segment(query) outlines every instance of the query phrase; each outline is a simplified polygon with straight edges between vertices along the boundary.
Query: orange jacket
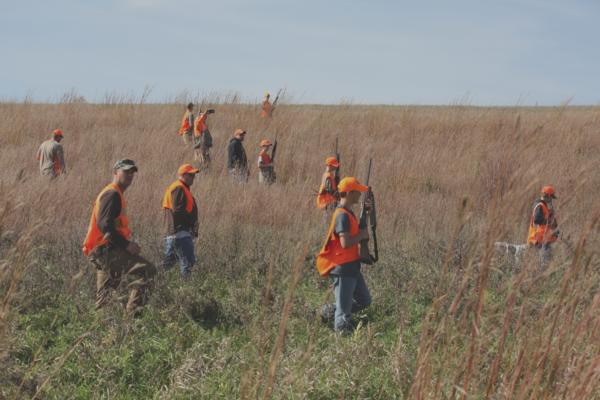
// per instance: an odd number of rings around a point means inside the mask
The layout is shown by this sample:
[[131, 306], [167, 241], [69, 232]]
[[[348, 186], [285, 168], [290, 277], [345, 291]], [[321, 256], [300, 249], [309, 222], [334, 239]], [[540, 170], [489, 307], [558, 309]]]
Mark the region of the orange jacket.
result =
[[194, 205], [194, 201], [191, 193], [186, 185], [178, 179], [178, 180], [172, 183], [167, 189], [164, 195], [162, 204], [163, 208], [173, 210], [172, 197], [172, 193], [176, 188], [180, 187], [182, 188], [186, 198], [186, 209], [187, 213], [191, 213]]
[[188, 109], [184, 114], [179, 131], [179, 135], [182, 136], [186, 133], [190, 131], [192, 127], [190, 124], [190, 115], [191, 113]]
[[[553, 229], [552, 227], [555, 223], [555, 219], [554, 214], [543, 201], [539, 201], [534, 207], [530, 221], [528, 237], [528, 244], [532, 245], [545, 244], [554, 242], [557, 240], [557, 236], [553, 235]], [[534, 217], [537, 207], [541, 207], [544, 216], [545, 224], [540, 224], [538, 225], [534, 223]]]
[[346, 213], [350, 220], [350, 235], [355, 237], [359, 232], [359, 225], [355, 216], [343, 207], [338, 207], [333, 214], [326, 238], [322, 248], [318, 254], [316, 260], [316, 267], [320, 275], [324, 277], [328, 275], [331, 270], [337, 266], [356, 261], [360, 259], [359, 249], [359, 245], [357, 244], [348, 248], [343, 248], [339, 239], [338, 235], [334, 232], [336, 219], [339, 213]]
[[123, 194], [118, 185], [114, 183], [109, 183], [100, 193], [96, 199], [91, 216], [87, 234], [83, 244], [83, 252], [87, 257], [96, 248], [105, 244], [108, 242], [98, 227], [97, 222], [100, 200], [105, 193], [110, 190], [115, 190], [119, 195], [121, 202], [121, 213], [116, 219], [115, 224], [117, 232], [129, 241], [131, 235], [131, 231], [129, 228], [129, 222], [127, 217], [125, 214], [125, 202]]
[[[335, 174], [326, 172], [323, 176], [319, 191], [317, 198], [317, 207], [322, 209], [328, 206], [328, 205], [337, 203], [337, 199], [334, 194], [337, 190], [337, 185], [335, 179]], [[327, 179], [330, 183], [331, 190], [329, 193], [327, 190]]]
[[199, 137], [203, 132], [207, 130], [206, 120], [207, 118], [207, 114], [203, 113], [195, 120], [194, 125], [194, 136]]
[[269, 117], [271, 116], [272, 108], [270, 101], [265, 99], [262, 104], [262, 109], [260, 115], [261, 117], [266, 118], [264, 117]]

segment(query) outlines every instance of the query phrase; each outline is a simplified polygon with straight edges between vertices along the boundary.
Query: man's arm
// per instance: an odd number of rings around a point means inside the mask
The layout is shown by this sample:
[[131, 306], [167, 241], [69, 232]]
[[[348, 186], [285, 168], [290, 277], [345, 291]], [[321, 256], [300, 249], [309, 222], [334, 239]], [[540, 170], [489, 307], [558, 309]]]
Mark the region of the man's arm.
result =
[[100, 199], [99, 209], [97, 217], [97, 223], [99, 230], [103, 233], [105, 238], [111, 246], [123, 248], [127, 248], [130, 242], [118, 233], [116, 229], [115, 222], [116, 218], [121, 214], [121, 203], [119, 194], [113, 190], [109, 190]]
[[228, 147], [228, 169], [234, 169], [237, 165], [237, 157], [236, 153], [235, 144], [236, 141], [231, 141]]
[[59, 163], [60, 167], [60, 171], [61, 173], [65, 173], [66, 172], [66, 168], [64, 158], [64, 152], [62, 146], [58, 146], [57, 149], [57, 156]]
[[369, 238], [368, 233], [366, 229], [358, 231], [360, 232], [353, 236], [350, 233], [350, 221], [348, 216], [344, 213], [339, 213], [336, 218], [334, 231], [338, 235], [341, 244], [344, 249], [357, 245], [362, 240]]

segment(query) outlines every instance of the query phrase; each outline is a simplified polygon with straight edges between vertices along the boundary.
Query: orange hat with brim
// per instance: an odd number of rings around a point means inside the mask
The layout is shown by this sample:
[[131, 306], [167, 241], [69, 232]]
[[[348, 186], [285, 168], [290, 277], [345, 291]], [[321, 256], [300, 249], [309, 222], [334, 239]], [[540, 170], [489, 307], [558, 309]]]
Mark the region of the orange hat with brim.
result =
[[53, 136], [59, 136], [63, 137], [64, 136], [62, 130], [60, 129], [55, 129], [53, 132]]
[[365, 185], [360, 184], [356, 178], [352, 177], [346, 177], [340, 181], [338, 187], [338, 191], [346, 193], [353, 191], [363, 192], [367, 192], [369, 188]]
[[336, 157], [328, 157], [325, 162], [326, 165], [328, 166], [339, 167], [339, 162]]
[[260, 145], [261, 147], [266, 146], [270, 146], [272, 145], [272, 141], [271, 143], [268, 139], [263, 139], [262, 141], [261, 139]]
[[244, 130], [239, 128], [234, 131], [234, 136], [236, 136], [241, 134], [245, 134], [248, 133]]
[[195, 168], [190, 164], [184, 164], [180, 166], [177, 172], [179, 176], [181, 176], [185, 174], [196, 174], [200, 172], [199, 169]]
[[553, 198], [556, 198], [555, 194], [555, 190], [553, 186], [548, 185], [543, 187], [541, 193], [542, 191], [542, 194], [549, 196]]

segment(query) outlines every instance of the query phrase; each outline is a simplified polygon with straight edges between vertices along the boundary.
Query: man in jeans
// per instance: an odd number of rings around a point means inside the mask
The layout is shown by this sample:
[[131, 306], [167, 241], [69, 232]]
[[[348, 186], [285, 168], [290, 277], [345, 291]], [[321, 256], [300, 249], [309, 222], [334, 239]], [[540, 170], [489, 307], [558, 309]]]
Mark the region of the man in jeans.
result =
[[177, 174], [179, 178], [166, 189], [162, 205], [164, 210], [166, 231], [164, 260], [162, 265], [166, 269], [172, 268], [176, 261], [179, 261], [181, 276], [185, 279], [189, 278], [192, 268], [196, 261], [193, 238], [198, 238], [198, 213], [197, 204], [190, 191], [196, 175], [200, 171], [189, 164], [180, 165]]
[[154, 265], [139, 255], [141, 250], [140, 246], [135, 242], [131, 240], [131, 232], [125, 210], [124, 192], [131, 184], [138, 169], [133, 160], [125, 159], [117, 162], [113, 168], [113, 181], [102, 190], [95, 201], [87, 234], [83, 246], [84, 253], [96, 268], [97, 287], [96, 296], [96, 310], [108, 303], [112, 290], [117, 289], [123, 275], [133, 278], [129, 285], [130, 293], [126, 308], [129, 314], [137, 314], [147, 301], [147, 291], [156, 272]]
[[368, 240], [369, 236], [367, 229], [361, 230], [357, 219], [352, 210], [353, 206], [359, 202], [361, 193], [368, 191], [368, 187], [359, 183], [355, 177], [348, 177], [341, 180], [338, 189], [340, 196], [340, 203], [333, 213], [332, 218], [325, 242], [317, 258], [317, 268], [321, 276], [328, 276], [332, 278], [335, 297], [335, 303], [324, 305], [321, 310], [321, 316], [324, 322], [334, 319], [334, 328], [336, 332], [349, 333], [354, 329], [351, 317], [352, 313], [360, 311], [371, 304], [371, 296], [361, 271], [359, 244], [361, 240]]

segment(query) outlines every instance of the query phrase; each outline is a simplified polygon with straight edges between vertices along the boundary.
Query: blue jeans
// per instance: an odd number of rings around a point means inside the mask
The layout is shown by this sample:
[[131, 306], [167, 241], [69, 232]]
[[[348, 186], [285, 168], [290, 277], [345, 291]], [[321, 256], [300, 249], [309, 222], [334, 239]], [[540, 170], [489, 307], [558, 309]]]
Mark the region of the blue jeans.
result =
[[367, 307], [371, 304], [371, 296], [363, 276], [360, 271], [357, 276], [352, 276], [330, 275], [333, 279], [335, 299], [334, 326], [335, 331], [344, 332], [352, 331], [353, 327], [351, 316], [353, 312], [357, 312]]
[[173, 267], [178, 260], [180, 265], [180, 270], [182, 277], [188, 277], [191, 272], [191, 268], [195, 265], [196, 259], [194, 252], [194, 245], [192, 237], [174, 238], [176, 237], [167, 237], [165, 240], [165, 248], [163, 264], [163, 268], [167, 270]]

